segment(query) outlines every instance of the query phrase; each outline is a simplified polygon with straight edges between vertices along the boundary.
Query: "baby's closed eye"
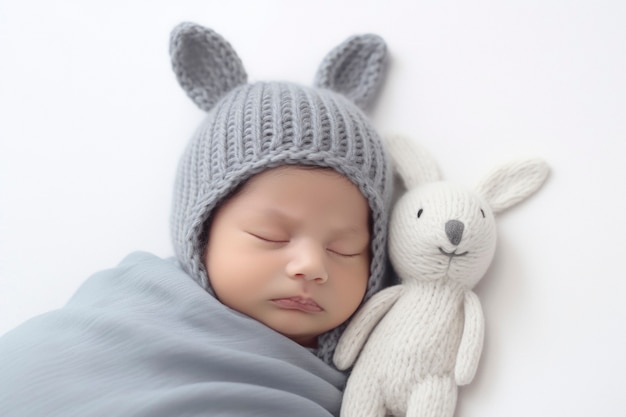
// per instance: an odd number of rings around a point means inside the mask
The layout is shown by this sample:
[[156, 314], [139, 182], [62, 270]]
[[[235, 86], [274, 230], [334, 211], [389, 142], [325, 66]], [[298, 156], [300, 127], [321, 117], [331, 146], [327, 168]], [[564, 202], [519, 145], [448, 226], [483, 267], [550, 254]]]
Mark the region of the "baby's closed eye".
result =
[[327, 247], [327, 251], [331, 252], [331, 253], [345, 257], [356, 257], [362, 255], [368, 251], [369, 242], [338, 241], [340, 242], [334, 242]]
[[286, 243], [290, 241], [289, 237], [279, 233], [267, 231], [256, 231], [252, 232], [246, 232], [251, 236], [259, 240], [271, 243]]
[[354, 257], [358, 256], [362, 254], [362, 252], [347, 251], [343, 251], [335, 250], [329, 248], [328, 251], [334, 254], [345, 257]]

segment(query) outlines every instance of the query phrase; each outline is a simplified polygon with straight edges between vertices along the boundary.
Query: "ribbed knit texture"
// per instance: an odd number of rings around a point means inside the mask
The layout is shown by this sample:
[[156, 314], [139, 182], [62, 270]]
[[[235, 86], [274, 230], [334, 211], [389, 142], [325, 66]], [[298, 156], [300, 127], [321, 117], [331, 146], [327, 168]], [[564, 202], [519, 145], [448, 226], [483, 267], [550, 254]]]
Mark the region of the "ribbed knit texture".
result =
[[[356, 185], [368, 201], [372, 216], [371, 273], [366, 293], [365, 300], [384, 286], [386, 260], [386, 240], [389, 206], [392, 190], [392, 176], [386, 154], [378, 135], [361, 109], [348, 96], [364, 105], [368, 103], [380, 81], [385, 48], [381, 38], [371, 35], [353, 37], [332, 51], [320, 67], [324, 85], [314, 88], [283, 82], [261, 82], [247, 84], [243, 66], [230, 45], [212, 30], [186, 22], [174, 30], [170, 47], [174, 70], [182, 87], [200, 108], [208, 111], [208, 115], [189, 143], [180, 162], [175, 187], [171, 225], [175, 252], [184, 269], [208, 291], [213, 294], [202, 259], [207, 222], [215, 208], [239, 186], [253, 175], [270, 168], [285, 165], [306, 165], [331, 168], [344, 175]], [[318, 341], [317, 354], [329, 364], [342, 327], [322, 335]], [[337, 85], [344, 89], [341, 94], [328, 89]]]

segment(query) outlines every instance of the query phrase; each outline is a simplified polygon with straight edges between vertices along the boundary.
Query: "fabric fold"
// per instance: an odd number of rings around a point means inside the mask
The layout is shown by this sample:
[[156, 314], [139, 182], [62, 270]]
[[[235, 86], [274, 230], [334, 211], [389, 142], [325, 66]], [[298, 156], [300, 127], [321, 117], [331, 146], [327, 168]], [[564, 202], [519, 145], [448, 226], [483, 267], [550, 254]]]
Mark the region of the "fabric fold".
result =
[[33, 318], [0, 338], [0, 415], [5, 416], [176, 416], [321, 416], [338, 415], [345, 375], [329, 366], [306, 349], [262, 324], [224, 306], [204, 290], [180, 268], [175, 260], [164, 260], [150, 254], [137, 252], [124, 259], [118, 267], [95, 274], [81, 286], [65, 307]]

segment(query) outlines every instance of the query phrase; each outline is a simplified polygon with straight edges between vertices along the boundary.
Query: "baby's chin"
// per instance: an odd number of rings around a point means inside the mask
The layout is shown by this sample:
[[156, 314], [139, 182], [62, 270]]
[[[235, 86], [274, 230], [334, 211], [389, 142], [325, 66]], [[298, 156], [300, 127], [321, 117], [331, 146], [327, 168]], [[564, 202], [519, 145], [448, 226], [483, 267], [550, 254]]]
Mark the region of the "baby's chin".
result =
[[[301, 346], [309, 348], [318, 348], [318, 336], [333, 328], [328, 329], [324, 328], [317, 329], [313, 329], [309, 332], [303, 332], [303, 327], [302, 323], [295, 320], [281, 320], [283, 321], [270, 323], [262, 321], [265, 325], [269, 327], [278, 333], [290, 339]], [[294, 312], [294, 314], [303, 314], [305, 313]]]

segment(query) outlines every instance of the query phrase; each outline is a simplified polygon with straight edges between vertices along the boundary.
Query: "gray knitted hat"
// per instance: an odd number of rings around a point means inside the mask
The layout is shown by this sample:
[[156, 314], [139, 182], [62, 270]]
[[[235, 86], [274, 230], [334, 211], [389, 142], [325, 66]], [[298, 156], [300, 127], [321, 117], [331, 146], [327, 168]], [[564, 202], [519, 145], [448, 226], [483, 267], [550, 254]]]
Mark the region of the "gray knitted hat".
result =
[[[371, 273], [365, 299], [385, 286], [387, 221], [392, 190], [392, 174], [381, 140], [360, 108], [366, 108], [372, 100], [382, 77], [386, 48], [382, 39], [374, 35], [353, 36], [329, 53], [319, 68], [313, 88], [282, 82], [260, 82], [249, 84], [242, 63], [230, 44], [214, 31], [192, 23], [182, 23], [174, 29], [171, 36], [170, 53], [175, 73], [181, 86], [199, 107], [208, 112], [208, 116], [193, 136], [180, 162], [176, 181], [171, 222], [174, 249], [183, 268], [208, 291], [213, 294], [202, 260], [207, 223], [215, 207], [251, 176], [269, 168], [287, 164], [329, 167], [344, 175], [354, 183], [368, 200], [372, 216]], [[318, 339], [318, 355], [329, 363], [342, 328], [327, 332]]]

